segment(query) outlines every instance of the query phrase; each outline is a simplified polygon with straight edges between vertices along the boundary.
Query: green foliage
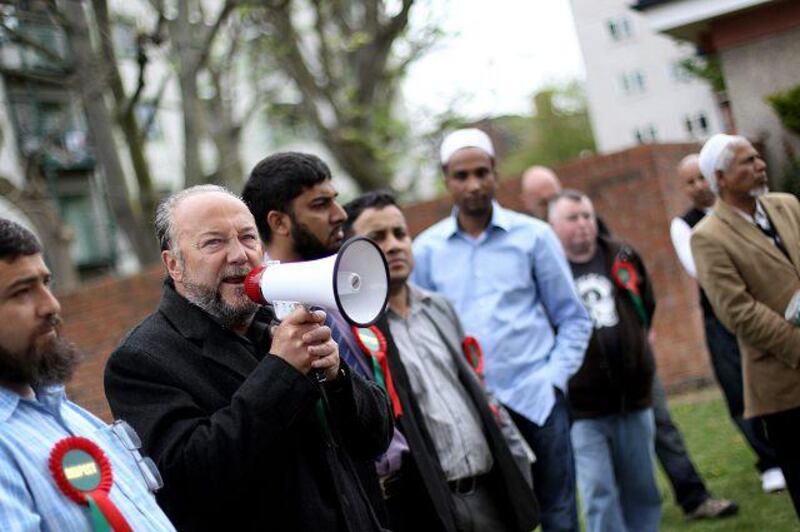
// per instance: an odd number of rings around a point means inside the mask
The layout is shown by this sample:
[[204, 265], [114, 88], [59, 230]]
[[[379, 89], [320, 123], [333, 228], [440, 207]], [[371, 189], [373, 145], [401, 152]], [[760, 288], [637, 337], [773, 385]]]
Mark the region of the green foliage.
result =
[[679, 62], [679, 66], [685, 70], [691, 76], [703, 80], [709, 83], [714, 92], [722, 92], [726, 90], [725, 82], [720, 60], [717, 56], [692, 56], [684, 59]]
[[671, 412], [674, 420], [681, 429], [692, 459], [706, 482], [708, 489], [718, 496], [735, 500], [740, 506], [739, 515], [716, 520], [687, 521], [678, 507], [674, 504], [671, 490], [663, 474], [659, 471], [659, 485], [663, 498], [661, 531], [665, 532], [764, 531], [797, 531], [797, 520], [787, 493], [766, 494], [762, 492], [758, 472], [754, 466], [755, 458], [741, 435], [735, 428], [717, 390], [670, 399]]
[[241, 10], [248, 38], [246, 42], [253, 83], [261, 94], [266, 94], [268, 117], [309, 132], [326, 147], [338, 164], [353, 180], [358, 189], [367, 190], [391, 185], [401, 159], [412, 145], [408, 124], [399, 105], [397, 95], [408, 65], [420, 57], [442, 34], [434, 22], [419, 30], [409, 30], [409, 13], [416, 0], [403, 0], [393, 6], [380, 0], [347, 0], [334, 2], [289, 0], [265, 5], [255, 4]]
[[766, 98], [767, 103], [772, 107], [780, 119], [784, 127], [796, 134], [800, 135], [800, 84], [799, 84], [785, 91], [774, 93]]
[[509, 132], [509, 151], [501, 162], [500, 171], [502, 175], [516, 176], [532, 165], [537, 164], [551, 166], [578, 157], [583, 153], [596, 151], [582, 85], [577, 80], [565, 84], [550, 86], [538, 92], [534, 97], [536, 108], [536, 114], [528, 117], [508, 117], [499, 120]]

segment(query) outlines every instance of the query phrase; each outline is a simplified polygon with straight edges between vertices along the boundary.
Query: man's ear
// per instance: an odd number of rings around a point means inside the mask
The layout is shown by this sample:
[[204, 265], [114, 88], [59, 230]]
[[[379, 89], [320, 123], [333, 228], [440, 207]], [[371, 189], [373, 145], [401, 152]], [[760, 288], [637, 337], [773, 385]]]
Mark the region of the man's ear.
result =
[[720, 186], [724, 184], [726, 185], [725, 179], [723, 171], [719, 170], [715, 170], [717, 189], [719, 192], [723, 187]]
[[176, 282], [181, 282], [183, 275], [183, 269], [175, 253], [170, 250], [165, 250], [161, 252], [161, 259], [170, 277]]
[[270, 228], [272, 234], [287, 236], [291, 234], [291, 217], [286, 213], [275, 210], [270, 210], [267, 215], [267, 222]]

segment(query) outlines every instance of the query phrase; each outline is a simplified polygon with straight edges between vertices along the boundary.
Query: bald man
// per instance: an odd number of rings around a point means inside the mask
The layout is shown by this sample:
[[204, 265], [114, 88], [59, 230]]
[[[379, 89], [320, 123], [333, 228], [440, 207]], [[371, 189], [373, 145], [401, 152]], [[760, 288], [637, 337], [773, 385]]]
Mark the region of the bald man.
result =
[[[344, 532], [378, 532], [382, 529], [355, 473], [352, 461], [372, 460], [385, 451], [393, 433], [388, 401], [378, 386], [362, 378], [341, 360], [323, 313], [297, 309], [274, 328], [272, 308], [256, 306], [245, 294], [243, 283], [247, 273], [262, 264], [263, 252], [255, 220], [246, 205], [229, 191], [213, 185], [201, 185], [170, 195], [157, 207], [155, 226], [167, 275], [158, 309], [130, 332], [111, 355], [105, 370], [105, 390], [114, 417], [126, 419], [140, 433], [144, 448], [159, 465], [165, 482], [156, 499], [180, 531], [273, 530]], [[324, 384], [309, 375], [314, 368], [326, 372]]]
[[533, 166], [524, 171], [521, 181], [521, 190], [523, 203], [527, 212], [537, 218], [543, 220], [547, 219], [549, 201], [562, 191], [562, 187], [560, 181], [552, 169], [544, 166]]
[[[525, 171], [521, 179], [521, 187], [522, 199], [526, 213], [544, 221], [548, 219], [548, 206], [551, 200], [561, 193], [562, 189], [561, 181], [553, 170], [544, 166], [532, 166]], [[601, 217], [596, 216], [596, 221], [600, 235], [610, 237], [611, 233], [609, 228]]]
[[[763, 425], [759, 419], [743, 419], [744, 407], [741, 357], [736, 338], [717, 318], [704, 291], [700, 288], [698, 292], [703, 313], [706, 342], [715, 376], [724, 394], [732, 420], [741, 432], [757, 457], [756, 467], [760, 473], [763, 491], [769, 493], [785, 489], [785, 480], [772, 447], [767, 440]], [[696, 278], [696, 270], [690, 246], [691, 229], [704, 218], [714, 204], [715, 197], [706, 180], [700, 171], [698, 154], [689, 154], [677, 166], [677, 177], [680, 187], [692, 205], [683, 215], [672, 220], [670, 229], [671, 239], [681, 263], [691, 277]]]
[[[692, 462], [687, 450], [681, 433], [672, 420], [667, 406], [665, 390], [656, 372], [653, 383], [653, 408], [656, 424], [655, 448], [656, 454], [670, 481], [676, 500], [688, 518], [713, 518], [726, 516], [736, 513], [737, 507], [733, 501], [713, 497]], [[550, 201], [559, 194], [562, 185], [553, 171], [544, 167], [532, 167], [524, 174], [522, 183], [523, 197], [526, 205], [537, 205], [543, 201]], [[611, 233], [600, 217], [595, 217], [599, 235], [610, 238]]]

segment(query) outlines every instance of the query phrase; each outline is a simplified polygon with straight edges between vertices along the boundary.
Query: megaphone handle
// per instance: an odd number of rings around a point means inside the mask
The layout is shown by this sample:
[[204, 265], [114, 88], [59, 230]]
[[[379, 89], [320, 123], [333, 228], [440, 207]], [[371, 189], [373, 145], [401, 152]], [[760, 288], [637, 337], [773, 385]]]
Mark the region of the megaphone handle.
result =
[[273, 308], [276, 318], [281, 321], [283, 320], [297, 308], [302, 303], [291, 301], [272, 301]]
[[[275, 315], [278, 320], [282, 320], [284, 319], [299, 306], [303, 304], [292, 301], [272, 301], [273, 307]], [[316, 382], [321, 384], [325, 382], [327, 378], [324, 370], [320, 369], [312, 369], [312, 373]]]

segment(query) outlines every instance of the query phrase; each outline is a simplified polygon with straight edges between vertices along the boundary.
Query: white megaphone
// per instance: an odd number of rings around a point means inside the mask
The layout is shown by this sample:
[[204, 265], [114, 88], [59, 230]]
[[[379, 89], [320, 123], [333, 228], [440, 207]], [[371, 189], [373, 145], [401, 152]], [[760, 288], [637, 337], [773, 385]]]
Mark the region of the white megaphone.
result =
[[321, 306], [338, 310], [350, 324], [360, 327], [370, 326], [383, 314], [388, 301], [389, 277], [386, 259], [376, 243], [366, 237], [354, 237], [344, 243], [337, 254], [327, 258], [305, 262], [285, 263], [270, 262], [249, 272], [244, 282], [245, 291], [249, 298], [259, 304], [272, 303], [278, 319], [283, 319], [299, 304]]

